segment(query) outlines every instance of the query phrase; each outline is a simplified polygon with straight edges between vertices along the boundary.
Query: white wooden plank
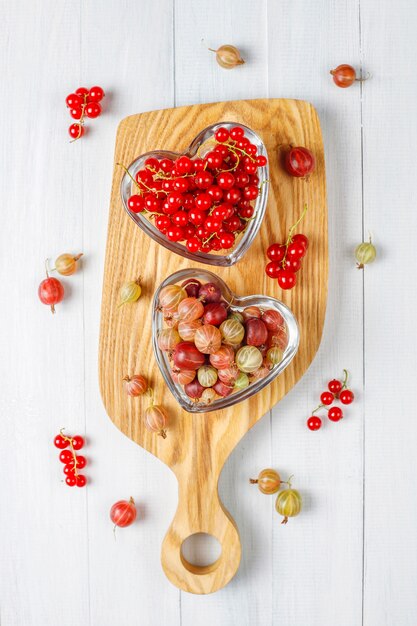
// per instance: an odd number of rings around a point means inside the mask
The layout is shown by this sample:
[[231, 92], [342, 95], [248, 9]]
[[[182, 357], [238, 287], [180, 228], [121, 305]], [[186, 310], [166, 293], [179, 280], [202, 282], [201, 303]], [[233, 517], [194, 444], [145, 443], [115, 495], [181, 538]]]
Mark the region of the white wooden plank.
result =
[[[274, 516], [273, 551], [273, 613], [276, 623], [291, 624], [358, 626], [361, 622], [362, 564], [362, 293], [361, 276], [354, 270], [351, 249], [361, 236], [361, 189], [360, 90], [356, 87], [346, 91], [335, 87], [328, 70], [342, 62], [359, 63], [359, 29], [357, 4], [322, 1], [314, 4], [303, 2], [268, 2], [269, 48], [269, 96], [294, 97], [311, 101], [319, 112], [325, 146], [328, 190], [330, 267], [328, 308], [322, 343], [318, 355], [307, 373], [292, 392], [272, 411], [273, 461], [287, 474], [294, 473], [294, 486], [299, 488], [304, 498], [304, 510], [298, 518], [281, 527], [279, 516]], [[335, 424], [325, 418], [322, 429], [315, 433], [308, 431], [305, 422], [312, 409], [318, 405], [320, 393], [332, 377], [341, 375], [343, 366], [350, 370], [358, 402], [347, 410], [343, 421]], [[315, 254], [313, 240], [309, 254]]]
[[[90, 567], [91, 623], [106, 626], [122, 623], [128, 626], [139, 623], [149, 626], [171, 626], [180, 622], [179, 591], [166, 580], [160, 564], [160, 546], [176, 509], [176, 480], [169, 470], [158, 460], [139, 448], [116, 429], [105, 413], [99, 393], [97, 373], [99, 324], [104, 256], [116, 129], [119, 122], [125, 116], [143, 111], [173, 106], [173, 41], [171, 0], [162, 0], [150, 3], [129, 1], [122, 7], [118, 2], [104, 4], [95, 0], [83, 5], [82, 20], [82, 79], [85, 84], [99, 83], [109, 94], [105, 99], [106, 113], [91, 124], [95, 131], [82, 144], [83, 172], [84, 244], [89, 256], [84, 275], [85, 285], [85, 313], [86, 403], [88, 430], [94, 438], [94, 483], [88, 493]], [[108, 514], [112, 502], [132, 495], [138, 503], [140, 519], [133, 527], [119, 530], [115, 543]], [[132, 274], [152, 275], [152, 267], [132, 268]]]
[[[177, 105], [244, 98], [265, 97], [267, 87], [266, 2], [235, 1], [227, 3], [216, 0], [206, 4], [175, 0], [175, 88]], [[265, 591], [265, 581], [271, 578], [272, 564], [270, 548], [271, 522], [268, 499], [261, 496], [256, 487], [250, 487], [248, 479], [270, 464], [270, 423], [267, 416], [249, 433], [235, 450], [226, 464], [220, 480], [220, 493], [225, 505], [233, 516], [239, 528], [242, 546], [242, 561], [237, 574], [227, 587], [212, 595], [197, 598], [189, 594], [181, 593], [182, 624], [208, 623], [254, 625], [260, 626], [271, 623], [272, 613], [272, 595]], [[216, 48], [226, 42], [238, 46], [247, 64], [232, 70], [225, 70], [217, 65], [214, 54], [207, 51], [207, 47]]]
[[364, 233], [372, 232], [379, 255], [377, 261], [365, 270], [365, 400], [365, 555], [364, 624], [412, 626], [417, 622], [417, 601], [415, 590], [417, 575], [417, 515], [415, 478], [417, 471], [416, 446], [416, 427], [413, 395], [416, 373], [417, 336], [413, 313], [417, 297], [417, 290], [415, 281], [417, 216], [414, 209], [417, 198], [409, 155], [413, 153], [417, 140], [417, 125], [415, 111], [417, 87], [414, 79], [416, 4], [403, 0], [392, 4], [361, 0], [362, 47], [364, 67], [372, 73], [372, 79], [363, 85], [364, 151]]
[[77, 216], [81, 200], [80, 188], [81, 164], [69, 141], [65, 96], [69, 89], [76, 86], [79, 78], [79, 3], [75, 1], [56, 3], [46, 1], [42, 3], [19, 2], [3, 6], [1, 71], [4, 82], [1, 102], [2, 134], [1, 169], [3, 173], [1, 248], [2, 252], [1, 275], [8, 294], [2, 312], [0, 378], [2, 382], [1, 406], [2, 482], [1, 532], [3, 547], [0, 567], [2, 584], [1, 623], [11, 626], [85, 623], [88, 618], [88, 587], [86, 515], [86, 490], [68, 487], [62, 483], [62, 467], [52, 443], [54, 435], [64, 425], [72, 433], [84, 431], [84, 401], [82, 275], [63, 280], [68, 295], [54, 316], [37, 300], [37, 286], [44, 276], [43, 259], [65, 251], [79, 252], [82, 244], [82, 224]]

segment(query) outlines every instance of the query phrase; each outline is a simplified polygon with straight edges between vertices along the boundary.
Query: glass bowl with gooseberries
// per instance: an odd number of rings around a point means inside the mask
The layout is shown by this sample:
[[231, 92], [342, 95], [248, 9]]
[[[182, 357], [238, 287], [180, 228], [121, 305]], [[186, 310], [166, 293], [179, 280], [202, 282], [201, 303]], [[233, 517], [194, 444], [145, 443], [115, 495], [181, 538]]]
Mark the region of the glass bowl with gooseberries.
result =
[[231, 266], [244, 256], [255, 238], [263, 219], [267, 202], [269, 169], [266, 149], [262, 140], [254, 131], [244, 125], [230, 122], [222, 122], [209, 126], [200, 132], [185, 151], [181, 153], [164, 150], [155, 150], [141, 155], [126, 168], [121, 183], [121, 195], [124, 207], [130, 218], [153, 240], [175, 253], [194, 261], [216, 266]]
[[295, 316], [285, 304], [271, 297], [262, 295], [236, 296], [217, 275], [206, 270], [190, 268], [178, 271], [163, 281], [155, 293], [153, 302], [152, 341], [156, 360], [166, 384], [182, 408], [191, 413], [205, 413], [229, 407], [247, 399], [263, 389], [284, 371], [296, 354], [299, 343], [299, 329]]

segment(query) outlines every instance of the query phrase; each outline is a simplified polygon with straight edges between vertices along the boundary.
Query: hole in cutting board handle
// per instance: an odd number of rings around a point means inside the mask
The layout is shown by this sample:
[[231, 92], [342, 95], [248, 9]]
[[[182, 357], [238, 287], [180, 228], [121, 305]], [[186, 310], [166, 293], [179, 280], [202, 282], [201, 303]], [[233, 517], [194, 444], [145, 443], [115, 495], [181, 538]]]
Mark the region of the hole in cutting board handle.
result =
[[221, 558], [222, 547], [220, 543], [214, 536], [207, 533], [194, 533], [185, 539], [182, 544], [180, 549], [181, 553], [181, 560], [185, 568], [192, 573], [197, 574], [206, 574], [216, 569]]

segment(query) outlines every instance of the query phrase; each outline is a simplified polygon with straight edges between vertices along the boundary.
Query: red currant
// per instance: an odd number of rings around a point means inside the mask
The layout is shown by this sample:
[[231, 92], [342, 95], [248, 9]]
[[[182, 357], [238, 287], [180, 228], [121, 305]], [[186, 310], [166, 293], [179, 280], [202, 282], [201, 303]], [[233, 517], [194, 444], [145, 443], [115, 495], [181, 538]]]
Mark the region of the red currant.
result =
[[277, 261], [272, 261], [266, 265], [265, 271], [268, 276], [273, 279], [278, 278], [281, 269], [281, 263]]
[[220, 229], [222, 225], [222, 220], [219, 218], [215, 218], [214, 216], [210, 216], [205, 220], [204, 225], [205, 230], [210, 233], [214, 233], [216, 232]]
[[226, 128], [222, 127], [220, 127], [214, 134], [216, 141], [223, 143], [227, 141], [229, 137], [229, 132]]
[[87, 117], [92, 118], [97, 118], [101, 113], [101, 105], [97, 102], [91, 102], [87, 104], [85, 108], [85, 113]]
[[287, 249], [287, 256], [290, 258], [297, 259], [301, 259], [306, 253], [306, 248], [301, 242], [298, 241], [290, 243]]
[[169, 240], [174, 241], [174, 242], [179, 241], [184, 238], [184, 233], [183, 228], [178, 226], [172, 225], [167, 230], [166, 235]]
[[211, 207], [213, 203], [213, 199], [209, 193], [207, 193], [203, 192], [198, 194], [195, 200], [195, 204], [197, 208], [203, 211], [207, 211]]
[[249, 219], [253, 216], [254, 212], [254, 207], [250, 206], [240, 208], [238, 212], [240, 217], [244, 218], [245, 219]]
[[322, 421], [320, 417], [314, 415], [309, 418], [308, 417], [307, 424], [308, 428], [313, 431], [316, 431], [321, 428], [322, 424]]
[[171, 224], [171, 221], [167, 215], [158, 215], [155, 220], [155, 225], [158, 229], [161, 232], [166, 233], [166, 231]]
[[184, 211], [179, 211], [175, 213], [172, 216], [171, 220], [174, 225], [183, 227], [187, 225], [188, 221], [188, 214]]
[[67, 107], [72, 108], [81, 107], [83, 104], [83, 98], [78, 95], [74, 93], [68, 95], [66, 99], [66, 103]]
[[[252, 156], [255, 156], [257, 153], [257, 148], [254, 144], [250, 143], [248, 144], [247, 144], [245, 149], [246, 153]], [[257, 162], [256, 158], [255, 161]]]
[[70, 109], [70, 115], [73, 119], [80, 120], [82, 116], [82, 107], [80, 107], [76, 106], [76, 107]]
[[235, 183], [236, 187], [240, 188], [244, 188], [245, 187], [249, 184], [250, 180], [250, 175], [245, 172], [238, 172], [235, 177]]
[[256, 158], [256, 163], [258, 167], [264, 167], [267, 163], [267, 158], [263, 155], [258, 155]]
[[[76, 465], [77, 469], [82, 469], [86, 466], [87, 462], [86, 458], [84, 456], [80, 455], [78, 456], [76, 456]], [[73, 468], [74, 468], [74, 462], [73, 460], [67, 465], [69, 466]]]
[[267, 250], [267, 255], [270, 260], [275, 261], [282, 261], [284, 258], [286, 251], [286, 246], [281, 244], [275, 243], [271, 245], [270, 245]]
[[72, 438], [72, 445], [74, 449], [75, 450], [79, 450], [83, 448], [85, 441], [84, 443], [84, 438], [78, 435]]
[[161, 206], [162, 204], [155, 194], [147, 194], [145, 197], [145, 203], [146, 209], [150, 212], [158, 212], [161, 210]]
[[158, 159], [154, 157], [150, 157], [145, 160], [144, 164], [146, 169], [148, 169], [152, 171], [159, 171], [160, 165]]
[[191, 209], [189, 212], [189, 221], [193, 224], [197, 226], [202, 225], [206, 218], [206, 214], [200, 209]]
[[185, 239], [188, 239], [195, 236], [196, 229], [194, 225], [188, 223], [183, 229], [184, 231], [184, 235]]
[[168, 173], [172, 170], [173, 166], [174, 165], [172, 160], [167, 158], [163, 158], [160, 162], [159, 164], [160, 168], [164, 173]]
[[333, 380], [329, 381], [328, 386], [329, 391], [333, 393], [334, 394], [338, 394], [342, 389], [342, 382], [336, 379], [331, 379]]
[[68, 130], [69, 134], [72, 138], [74, 140], [81, 138], [84, 135], [85, 131], [84, 126], [75, 123], [71, 125], [70, 126]]
[[66, 439], [65, 441], [64, 437], [60, 434], [55, 437], [54, 442], [55, 447], [59, 448], [60, 449], [64, 449], [68, 447], [69, 445], [69, 443]]
[[208, 189], [213, 183], [213, 177], [211, 173], [206, 171], [203, 171], [198, 173], [195, 177], [195, 182], [196, 186], [200, 189]]
[[214, 186], [209, 187], [207, 191], [207, 192], [212, 198], [214, 203], [215, 202], [219, 202], [221, 201], [223, 197], [223, 193], [222, 189], [218, 186], [216, 185], [212, 185]]
[[199, 158], [192, 160], [193, 166], [193, 170], [195, 173], [203, 171], [205, 169], [205, 165], [206, 165], [204, 160], [200, 158]]
[[321, 401], [322, 404], [327, 406], [330, 405], [331, 405], [335, 398], [334, 397], [333, 393], [329, 392], [330, 391], [326, 391], [322, 393], [320, 397]]
[[201, 242], [197, 237], [192, 237], [186, 241], [186, 246], [189, 252], [194, 253], [200, 250]]
[[145, 207], [145, 202], [143, 197], [137, 194], [133, 194], [128, 200], [128, 207], [131, 212], [138, 213], [143, 211]]
[[258, 187], [250, 185], [246, 187], [245, 187], [243, 192], [244, 198], [250, 201], [252, 201], [256, 199], [259, 193]]
[[215, 152], [219, 153], [222, 157], [223, 159], [227, 157], [229, 153], [228, 147], [225, 145], [217, 145], [214, 149]]
[[292, 238], [292, 242], [299, 243], [301, 243], [305, 246], [306, 251], [309, 245], [309, 241], [307, 237], [303, 234], [295, 234]]
[[76, 486], [79, 487], [83, 487], [86, 485], [87, 481], [85, 476], [80, 474], [76, 477]]
[[225, 232], [221, 234], [220, 239], [221, 248], [226, 249], [228, 249], [232, 247], [235, 241], [235, 238], [233, 234], [229, 232]]
[[195, 204], [195, 200], [193, 195], [189, 193], [188, 193], [183, 196], [183, 207], [188, 211], [193, 208], [194, 208]]
[[75, 92], [75, 94], [81, 97], [83, 97], [82, 98], [84, 102], [84, 96], [88, 96], [87, 95], [89, 91], [89, 90], [84, 87], [79, 87]]
[[66, 464], [70, 463], [73, 459], [73, 455], [71, 451], [66, 449], [64, 450], [62, 450], [59, 456], [59, 460], [63, 463]]
[[225, 229], [229, 232], [234, 232], [238, 231], [241, 225], [241, 221], [238, 216], [233, 216], [225, 220], [224, 221], [224, 225]]
[[347, 405], [352, 403], [354, 399], [354, 395], [352, 391], [348, 389], [346, 389], [340, 392], [339, 398], [342, 403]]
[[277, 278], [279, 286], [284, 290], [291, 289], [295, 286], [297, 278], [295, 273], [293, 271], [286, 269], [280, 269], [279, 273]]
[[285, 269], [288, 269], [293, 271], [294, 272], [298, 272], [300, 269], [302, 264], [301, 259], [296, 259], [286, 258], [285, 263]]
[[222, 189], [228, 190], [232, 188], [233, 187], [235, 183], [235, 179], [234, 175], [230, 172], [223, 172], [219, 174], [218, 174], [216, 178], [217, 185]]
[[167, 199], [168, 204], [173, 208], [175, 208], [175, 211], [181, 207], [182, 206], [183, 198], [182, 194], [176, 191], [172, 191], [172, 192], [168, 194]]
[[204, 159], [208, 164], [208, 166], [212, 169], [216, 169], [220, 167], [222, 163], [223, 159], [223, 157], [218, 153], [214, 151], [210, 151], [204, 158]]
[[226, 192], [225, 196], [225, 200], [229, 203], [233, 205], [237, 204], [241, 197], [241, 192], [238, 188], [234, 187], [233, 187]]
[[66, 476], [73, 476], [74, 474], [74, 468], [73, 464], [68, 464], [64, 465], [63, 471]]
[[255, 174], [257, 170], [257, 166], [255, 161], [248, 157], [245, 157], [243, 160], [244, 167], [244, 171], [249, 174]]
[[103, 89], [99, 86], [94, 86], [89, 90], [87, 98], [88, 103], [89, 102], [98, 102], [102, 100], [105, 94], [104, 93]]
[[328, 418], [332, 421], [336, 422], [343, 418], [343, 412], [341, 408], [337, 407], [333, 407], [328, 410]]
[[77, 480], [74, 474], [70, 474], [69, 476], [68, 474], [65, 480], [66, 484], [71, 487], [75, 486], [77, 484]]
[[243, 128], [236, 126], [237, 127], [232, 127], [230, 131], [230, 136], [234, 141], [241, 139], [243, 136], [244, 138], [244, 132]]
[[177, 172], [181, 175], [190, 173], [191, 172], [193, 168], [193, 164], [190, 158], [189, 157], [184, 155], [175, 160], [175, 168]]

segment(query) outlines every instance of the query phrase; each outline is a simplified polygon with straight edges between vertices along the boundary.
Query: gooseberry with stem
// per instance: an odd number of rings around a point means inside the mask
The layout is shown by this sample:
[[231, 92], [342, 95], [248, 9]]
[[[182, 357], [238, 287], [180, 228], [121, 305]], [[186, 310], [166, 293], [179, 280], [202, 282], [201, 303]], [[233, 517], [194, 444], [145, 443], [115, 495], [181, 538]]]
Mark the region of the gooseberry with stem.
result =
[[47, 278], [43, 280], [40, 284], [38, 288], [38, 296], [40, 300], [44, 304], [49, 305], [53, 314], [55, 313], [55, 305], [62, 301], [64, 296], [64, 288], [62, 284], [58, 279], [49, 276], [47, 264], [48, 260], [45, 260], [45, 266], [46, 274]]
[[270, 495], [275, 493], [280, 490], [281, 484], [281, 479], [279, 474], [275, 470], [270, 468], [266, 468], [259, 472], [257, 479], [249, 479], [250, 484], [257, 484], [258, 488], [263, 494]]

